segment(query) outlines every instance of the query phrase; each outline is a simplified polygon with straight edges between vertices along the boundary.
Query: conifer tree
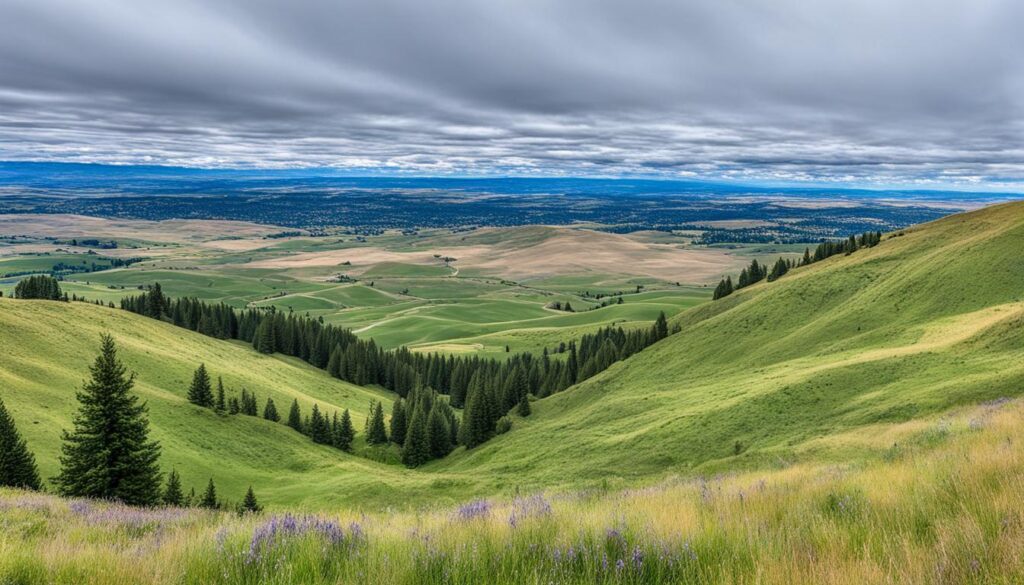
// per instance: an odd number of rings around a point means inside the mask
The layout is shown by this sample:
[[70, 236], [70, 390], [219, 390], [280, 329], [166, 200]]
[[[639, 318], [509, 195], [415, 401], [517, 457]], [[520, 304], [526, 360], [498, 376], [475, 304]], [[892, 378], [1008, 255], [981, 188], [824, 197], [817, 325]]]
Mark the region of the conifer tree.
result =
[[352, 443], [354, 439], [355, 433], [350, 414], [347, 408], [343, 413], [336, 433], [334, 437], [334, 446], [344, 451], [350, 451]]
[[217, 499], [216, 489], [212, 478], [210, 478], [208, 485], [200, 502], [199, 503], [200, 507], [211, 509], [215, 509], [219, 508], [219, 503]]
[[273, 320], [270, 318], [263, 318], [260, 322], [253, 340], [254, 347], [259, 353], [270, 354], [276, 352], [276, 341]]
[[181, 507], [184, 502], [184, 496], [181, 489], [180, 478], [176, 470], [172, 469], [168, 476], [167, 482], [162, 497], [162, 503], [168, 506]]
[[326, 420], [320, 412], [318, 405], [314, 404], [311, 415], [309, 430], [312, 440], [317, 443], [326, 444], [331, 442], [330, 431], [329, 426]]
[[388, 440], [384, 419], [382, 403], [378, 401], [371, 403], [371, 414], [368, 422], [366, 439], [368, 444], [377, 445], [387, 444]]
[[258, 503], [251, 485], [249, 487], [241, 505], [241, 512], [246, 513], [258, 514], [262, 511], [262, 507]]
[[270, 421], [275, 422], [279, 422], [280, 418], [275, 405], [272, 399], [268, 397], [268, 399], [263, 412], [263, 418]]
[[401, 446], [403, 443], [407, 432], [406, 409], [406, 403], [399, 397], [393, 404], [393, 408], [390, 423], [390, 436], [392, 441]]
[[200, 364], [195, 372], [187, 394], [188, 400], [194, 404], [204, 407], [213, 407], [214, 401], [209, 374], [208, 374], [204, 364]]
[[149, 440], [149, 423], [146, 417], [146, 408], [131, 391], [134, 384], [134, 374], [129, 375], [125, 366], [117, 359], [115, 343], [109, 335], [103, 335], [100, 354], [90, 368], [91, 378], [77, 395], [81, 408], [73, 420], [74, 430], [63, 434], [61, 469], [55, 481], [61, 494], [67, 496], [118, 500], [131, 505], [154, 505], [160, 501], [160, 474], [157, 465], [160, 449], [158, 444]]
[[303, 432], [303, 426], [300, 408], [296, 398], [294, 399], [289, 412], [287, 425], [300, 433]]
[[223, 413], [226, 411], [225, 392], [221, 376], [218, 376], [217, 394], [216, 395], [215, 410], [219, 413]]
[[27, 447], [26, 443], [21, 437], [15, 425], [13, 418], [6, 409], [2, 399], [0, 399], [0, 486], [37, 490], [41, 489], [41, 483], [34, 457]]
[[530, 402], [528, 396], [524, 395], [518, 404], [517, 409], [517, 414], [522, 417], [526, 417], [530, 415], [532, 411], [531, 409]]
[[183, 507], [191, 507], [195, 506], [198, 502], [197, 497], [194, 486], [190, 488], [190, 494], [185, 498]]
[[241, 410], [239, 401], [238, 401], [237, 397], [232, 396], [232, 397], [228, 399], [228, 413], [232, 415], [236, 415], [240, 413]]
[[402, 452], [402, 462], [408, 467], [412, 468], [421, 465], [429, 460], [429, 446], [427, 442], [427, 429], [426, 420], [422, 408], [416, 407], [410, 420], [407, 434]]
[[451, 441], [451, 430], [449, 422], [442, 413], [441, 401], [437, 401], [427, 417], [426, 438], [426, 442], [428, 446], [428, 451], [431, 458], [442, 458], [449, 454], [452, 448]]
[[666, 316], [663, 310], [661, 311], [654, 325], [655, 340], [660, 340], [666, 338], [668, 335], [668, 328]]

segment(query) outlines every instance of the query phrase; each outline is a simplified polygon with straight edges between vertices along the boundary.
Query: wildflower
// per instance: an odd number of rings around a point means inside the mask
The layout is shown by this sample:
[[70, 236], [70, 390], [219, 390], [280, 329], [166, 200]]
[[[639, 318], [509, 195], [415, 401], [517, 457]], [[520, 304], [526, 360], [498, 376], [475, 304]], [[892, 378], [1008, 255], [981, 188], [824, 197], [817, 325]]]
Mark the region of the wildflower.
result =
[[457, 512], [457, 518], [464, 521], [487, 516], [490, 514], [491, 504], [485, 500], [477, 500], [460, 507]]

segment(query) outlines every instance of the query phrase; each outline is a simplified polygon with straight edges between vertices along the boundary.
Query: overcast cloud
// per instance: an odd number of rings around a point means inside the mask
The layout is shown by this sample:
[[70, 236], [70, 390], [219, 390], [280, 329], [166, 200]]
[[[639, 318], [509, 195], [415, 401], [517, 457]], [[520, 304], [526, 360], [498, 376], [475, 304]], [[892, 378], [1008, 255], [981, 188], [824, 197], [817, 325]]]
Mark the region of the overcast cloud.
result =
[[656, 174], [665, 176], [1019, 190], [1024, 173], [1024, 4], [1011, 0], [621, 0], [412, 0], [314, 1], [214, 0], [210, 1], [4, 0], [0, 5], [0, 158], [216, 166], [329, 166], [382, 172], [580, 175]]

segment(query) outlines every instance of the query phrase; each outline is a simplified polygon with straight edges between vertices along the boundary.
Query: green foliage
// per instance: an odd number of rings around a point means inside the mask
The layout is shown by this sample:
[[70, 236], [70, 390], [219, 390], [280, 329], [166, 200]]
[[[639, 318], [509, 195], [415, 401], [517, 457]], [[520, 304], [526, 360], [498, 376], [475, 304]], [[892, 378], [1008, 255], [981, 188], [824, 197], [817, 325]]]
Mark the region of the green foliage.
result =
[[402, 451], [402, 462], [408, 467], [413, 468], [427, 462], [430, 457], [430, 446], [428, 442], [427, 421], [422, 409], [418, 407], [413, 411]]
[[373, 445], [382, 445], [388, 443], [388, 438], [384, 420], [383, 407], [381, 401], [373, 401], [370, 406], [370, 414], [368, 419], [366, 431], [367, 443]]
[[208, 509], [216, 509], [220, 507], [215, 486], [212, 478], [210, 478], [201, 500], [199, 502], [199, 506]]
[[180, 478], [176, 470], [172, 469], [168, 476], [165, 488], [162, 497], [162, 503], [165, 505], [179, 507], [183, 505], [185, 501], [181, 487]]
[[249, 486], [239, 510], [244, 513], [258, 514], [261, 513], [263, 508], [259, 504], [251, 486]]
[[16, 427], [15, 422], [0, 397], [0, 486], [23, 488], [35, 490], [41, 489], [41, 483], [34, 457], [29, 450], [25, 441], [21, 436]]
[[263, 418], [270, 421], [275, 422], [280, 422], [280, 416], [277, 410], [272, 398], [268, 397], [266, 404], [263, 411]]
[[293, 401], [289, 411], [287, 426], [301, 433], [304, 433], [304, 427], [301, 415], [301, 410], [297, 399], [293, 400]]
[[350, 414], [348, 409], [344, 409], [338, 426], [333, 435], [334, 446], [344, 451], [351, 451], [352, 445], [355, 435], [355, 431], [352, 423]]
[[129, 375], [125, 366], [118, 360], [116, 346], [111, 336], [101, 336], [101, 351], [90, 370], [91, 378], [77, 395], [81, 408], [74, 420], [73, 432], [64, 432], [61, 459], [61, 471], [55, 480], [61, 495], [117, 500], [134, 505], [154, 505], [160, 500], [160, 474], [157, 462], [161, 450], [157, 443], [149, 440], [149, 425], [146, 408], [131, 391], [134, 384], [134, 374]]
[[55, 278], [45, 275], [37, 275], [28, 277], [19, 281], [15, 288], [14, 293], [15, 298], [23, 299], [66, 300], [62, 293], [59, 283]]
[[211, 380], [204, 363], [200, 365], [194, 373], [191, 384], [188, 389], [187, 396], [189, 401], [199, 406], [210, 408], [214, 407], [214, 398], [211, 387]]

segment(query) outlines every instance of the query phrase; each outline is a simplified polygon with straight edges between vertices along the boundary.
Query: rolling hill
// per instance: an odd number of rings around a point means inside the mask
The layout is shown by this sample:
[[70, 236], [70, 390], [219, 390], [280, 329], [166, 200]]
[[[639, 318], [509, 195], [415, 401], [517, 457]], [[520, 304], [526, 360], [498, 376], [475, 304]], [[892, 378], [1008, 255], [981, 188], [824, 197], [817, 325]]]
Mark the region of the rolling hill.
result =
[[343, 502], [357, 505], [410, 504], [526, 489], [555, 489], [652, 481], [663, 476], [782, 465], [803, 461], [849, 461], [887, 452], [895, 442], [912, 441], [952, 407], [1020, 394], [1024, 379], [1024, 204], [1012, 203], [954, 216], [887, 236], [880, 245], [792, 271], [778, 282], [762, 283], [679, 314], [682, 331], [561, 394], [535, 402], [532, 417], [515, 419], [513, 431], [468, 452], [464, 450], [414, 471], [348, 455], [312, 443], [281, 425], [246, 417], [223, 417], [191, 406], [183, 399], [191, 372], [202, 361], [231, 388], [249, 387], [263, 400], [270, 394], [281, 409], [297, 397], [304, 407], [352, 408], [359, 428], [369, 399], [389, 400], [385, 392], [343, 384], [296, 360], [260, 355], [243, 345], [216, 340], [125, 312], [84, 304], [0, 299], [0, 343], [5, 349], [0, 388], [47, 477], [55, 472], [60, 428], [68, 426], [78, 388], [97, 349], [99, 332], [112, 331], [129, 366], [139, 373], [137, 390], [149, 403], [155, 436], [164, 445], [163, 467], [179, 469], [186, 485], [200, 486], [213, 475], [226, 495], [241, 494], [250, 482], [270, 504], [327, 507]]
[[920, 417], [933, 418], [953, 406], [1020, 394], [1024, 387], [1024, 213], [1023, 203], [1011, 203], [953, 216], [888, 236], [880, 245], [797, 269], [774, 283], [762, 283], [678, 315], [682, 331], [562, 394], [537, 402], [533, 416], [513, 432], [490, 442], [486, 447], [436, 464], [449, 470], [529, 478], [540, 486], [604, 481], [613, 478], [637, 479], [670, 472], [712, 471], [739, 466], [770, 465], [813, 457], [843, 460], [892, 447], [892, 436], [882, 429]]

